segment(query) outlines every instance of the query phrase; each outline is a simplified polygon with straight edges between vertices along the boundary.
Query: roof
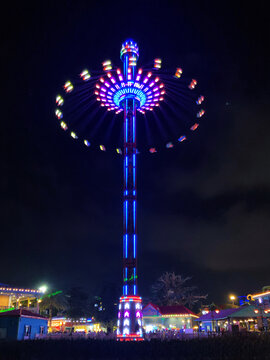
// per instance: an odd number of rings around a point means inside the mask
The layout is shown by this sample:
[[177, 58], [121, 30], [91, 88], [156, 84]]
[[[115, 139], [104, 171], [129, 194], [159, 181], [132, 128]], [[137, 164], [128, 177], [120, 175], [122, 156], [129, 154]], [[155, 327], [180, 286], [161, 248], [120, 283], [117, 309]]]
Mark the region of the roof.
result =
[[197, 315], [190, 310], [184, 306], [182, 305], [174, 305], [172, 306], [160, 306], [158, 307], [160, 311], [161, 315], [191, 315], [195, 316]]
[[[200, 318], [196, 319], [196, 321], [202, 321], [221, 320], [229, 317], [232, 318], [249, 318], [261, 316], [259, 312], [255, 314], [255, 310], [258, 310], [258, 306], [250, 305], [244, 305], [234, 309], [230, 309], [220, 310], [217, 314], [214, 310], [206, 314], [201, 316]], [[270, 317], [270, 313], [263, 313], [264, 317]]]
[[47, 319], [47, 318], [41, 315], [25, 309], [17, 309], [13, 310], [0, 313], [0, 317], [29, 317], [41, 319]]
[[[238, 308], [236, 312], [232, 314], [231, 318], [249, 318], [261, 316], [261, 312], [259, 307], [255, 305], [245, 305], [247, 306], [242, 306], [239, 308]], [[268, 313], [263, 312], [263, 317], [268, 318], [270, 317], [270, 313], [266, 312]], [[255, 312], [256, 309], [256, 314]]]
[[235, 309], [228, 309], [220, 310], [219, 312], [213, 311], [212, 311], [208, 313], [203, 315], [197, 319], [195, 320], [198, 321], [205, 321], [218, 320], [223, 319], [228, 317], [232, 314], [238, 310], [238, 307], [237, 309], [233, 308]]
[[152, 306], [155, 310], [159, 311], [159, 307], [156, 305], [150, 302], [151, 303], [149, 303], [143, 308], [145, 309], [150, 306], [151, 308]]
[[[174, 316], [172, 315], [181, 316], [188, 316], [188, 315], [192, 316], [196, 316], [197, 315], [183, 305], [163, 306], [158, 306], [152, 303], [149, 303], [144, 307], [143, 312], [147, 313], [143, 316], [157, 316], [155, 315], [162, 316]], [[151, 308], [155, 311], [156, 311], [156, 314], [152, 313], [151, 312], [147, 314]]]

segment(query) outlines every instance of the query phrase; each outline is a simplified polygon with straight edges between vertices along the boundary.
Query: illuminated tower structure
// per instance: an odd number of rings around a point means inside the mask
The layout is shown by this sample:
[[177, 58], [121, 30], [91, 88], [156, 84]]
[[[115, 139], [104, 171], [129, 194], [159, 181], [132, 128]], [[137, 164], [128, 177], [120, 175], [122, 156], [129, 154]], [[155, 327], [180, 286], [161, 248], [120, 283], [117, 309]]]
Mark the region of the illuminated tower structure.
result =
[[[137, 283], [137, 183], [136, 176], [137, 166], [136, 162], [137, 156], [136, 133], [136, 113], [155, 113], [154, 109], [159, 106], [166, 95], [165, 109], [169, 107], [170, 97], [173, 101], [172, 113], [181, 115], [185, 121], [183, 125], [178, 128], [175, 140], [166, 143], [166, 148], [170, 149], [174, 147], [175, 142], [182, 143], [189, 137], [189, 133], [195, 131], [199, 125], [198, 120], [204, 115], [205, 111], [201, 106], [205, 96], [197, 94], [194, 90], [197, 84], [196, 79], [186, 79], [182, 77], [182, 68], [178, 67], [170, 79], [168, 74], [160, 72], [162, 60], [158, 58], [154, 59], [151, 69], [137, 69], [137, 61], [139, 57], [139, 50], [137, 44], [131, 39], [122, 44], [120, 55], [123, 65], [123, 70], [113, 67], [110, 60], [103, 61], [103, 72], [101, 76], [94, 76], [86, 69], [80, 72], [81, 84], [76, 80], [74, 84], [70, 81], [66, 82], [63, 87], [67, 95], [65, 100], [60, 94], [56, 96], [56, 105], [55, 114], [63, 130], [68, 132], [73, 139], [82, 139], [85, 146], [90, 147], [96, 147], [94, 135], [98, 127], [104, 135], [100, 123], [96, 124], [89, 133], [85, 130], [92, 112], [90, 106], [96, 106], [95, 102], [89, 101], [90, 96], [95, 96], [98, 103], [106, 110], [120, 116], [124, 114], [124, 134], [123, 148], [116, 148], [117, 154], [123, 154], [124, 162], [123, 215], [123, 294], [120, 299], [119, 306], [117, 328], [117, 340], [143, 340], [142, 331], [142, 300], [138, 294]], [[74, 130], [72, 120], [80, 116], [80, 132], [87, 132], [87, 137], [78, 136]], [[157, 152], [157, 147], [151, 147], [148, 151], [152, 154]], [[106, 146], [98, 144], [101, 151], [106, 151]], [[100, 122], [98, 117], [93, 116], [92, 120]], [[65, 122], [63, 118], [64, 112], [68, 116]], [[148, 126], [146, 115], [142, 119]], [[188, 88], [189, 95], [185, 93], [184, 88]], [[192, 118], [196, 113], [196, 123]], [[76, 105], [79, 99], [81, 102], [80, 106]], [[191, 111], [196, 110], [191, 117]], [[164, 109], [159, 115], [164, 114]], [[161, 80], [165, 80], [165, 85]]]
[[123, 62], [123, 82], [121, 87], [128, 90], [119, 96], [119, 104], [124, 111], [124, 140], [123, 144], [124, 166], [123, 208], [123, 293], [119, 304], [117, 338], [120, 340], [142, 340], [142, 311], [141, 299], [138, 295], [137, 288], [137, 176], [136, 155], [136, 108], [140, 108], [142, 98], [141, 89], [134, 87], [136, 77], [140, 75], [140, 70], [137, 75], [136, 69], [139, 53], [137, 44], [130, 40], [125, 42], [121, 47], [120, 57]]

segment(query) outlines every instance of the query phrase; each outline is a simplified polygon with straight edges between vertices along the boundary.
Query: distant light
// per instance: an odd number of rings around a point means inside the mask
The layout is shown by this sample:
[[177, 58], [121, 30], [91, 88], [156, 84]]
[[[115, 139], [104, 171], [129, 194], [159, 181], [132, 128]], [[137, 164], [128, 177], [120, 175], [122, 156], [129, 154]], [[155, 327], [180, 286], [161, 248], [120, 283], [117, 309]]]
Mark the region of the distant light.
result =
[[181, 68], [177, 68], [175, 73], [174, 77], [179, 78], [181, 77], [182, 73], [183, 72]]
[[229, 298], [231, 301], [236, 300], [236, 296], [234, 295], [230, 295]]
[[67, 124], [63, 121], [61, 121], [61, 125], [60, 123], [62, 129], [66, 131], [68, 128]]
[[62, 119], [63, 118], [63, 114], [62, 114], [61, 110], [57, 109], [55, 110], [55, 114], [58, 119]]
[[195, 130], [200, 126], [198, 125], [200, 124], [196, 123], [189, 129], [193, 131]]
[[166, 145], [166, 148], [172, 148], [173, 146], [172, 142], [168, 142]]
[[90, 146], [90, 142], [88, 140], [84, 140], [84, 144], [88, 147]]
[[203, 117], [202, 116], [205, 114], [205, 110], [201, 109], [197, 114], [197, 118]]
[[80, 75], [81, 78], [85, 81], [89, 79], [90, 79], [91, 75], [89, 73], [87, 69], [83, 71], [82, 71]]
[[43, 293], [46, 293], [48, 289], [49, 288], [45, 285], [44, 285], [40, 287], [39, 286], [39, 291]]
[[104, 145], [100, 145], [100, 150], [102, 151], [106, 151], [106, 149]]
[[186, 136], [182, 136], [177, 140], [180, 142], [184, 142], [182, 141], [186, 140]]
[[75, 139], [78, 139], [78, 137], [75, 132], [72, 131], [71, 133], [71, 137]]
[[200, 96], [199, 97], [196, 102], [196, 104], [200, 105], [204, 100], [204, 96], [202, 95]]
[[73, 86], [71, 82], [69, 81], [67, 81], [64, 86], [65, 91], [68, 93], [72, 91], [74, 87]]
[[194, 79], [192, 79], [188, 87], [189, 87], [189, 89], [193, 90], [197, 84], [197, 81]]

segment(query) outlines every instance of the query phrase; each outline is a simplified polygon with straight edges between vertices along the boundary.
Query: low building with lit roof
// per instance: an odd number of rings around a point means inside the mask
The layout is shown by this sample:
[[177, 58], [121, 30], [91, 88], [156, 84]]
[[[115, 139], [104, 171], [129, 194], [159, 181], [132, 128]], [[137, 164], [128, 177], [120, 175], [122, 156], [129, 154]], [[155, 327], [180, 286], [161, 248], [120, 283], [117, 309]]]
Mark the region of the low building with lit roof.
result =
[[0, 312], [8, 310], [16, 309], [21, 307], [28, 308], [34, 307], [33, 311], [37, 309], [39, 299], [45, 294], [41, 290], [35, 289], [28, 289], [16, 287], [12, 287], [7, 285], [0, 284]]
[[150, 303], [144, 307], [142, 311], [143, 313], [143, 321], [144, 327], [146, 332], [150, 332], [160, 330], [176, 330], [186, 332], [192, 332], [192, 329], [197, 325], [194, 321], [198, 316], [190, 310], [183, 305], [167, 306], [158, 306]]
[[243, 331], [256, 331], [260, 329], [260, 325], [262, 318], [267, 324], [270, 319], [270, 311], [261, 313], [259, 306], [253, 305], [244, 305], [237, 308], [235, 308], [220, 310], [210, 311], [195, 320], [199, 325], [200, 331], [207, 332], [211, 332], [230, 331], [234, 332]]

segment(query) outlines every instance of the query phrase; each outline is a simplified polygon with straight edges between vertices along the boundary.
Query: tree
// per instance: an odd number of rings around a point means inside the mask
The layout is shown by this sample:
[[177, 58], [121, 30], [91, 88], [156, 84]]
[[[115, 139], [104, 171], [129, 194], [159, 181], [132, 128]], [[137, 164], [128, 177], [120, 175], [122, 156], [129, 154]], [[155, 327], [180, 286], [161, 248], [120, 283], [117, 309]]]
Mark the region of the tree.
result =
[[99, 296], [95, 296], [92, 307], [94, 311], [94, 316], [96, 320], [101, 322], [106, 327], [111, 329], [115, 326], [117, 317], [119, 298], [121, 294], [121, 288], [117, 285], [111, 282], [107, 281], [101, 287], [98, 292]]
[[41, 298], [41, 303], [40, 301], [39, 307], [41, 311], [46, 311], [46, 309], [49, 313], [49, 326], [51, 326], [51, 321], [53, 314], [53, 313], [57, 313], [59, 311], [63, 311], [67, 309], [67, 303], [66, 299], [63, 294], [62, 291], [57, 291], [57, 292], [45, 295]]
[[152, 287], [152, 295], [153, 302], [159, 305], [186, 305], [191, 308], [201, 300], [206, 299], [207, 295], [202, 295], [196, 294], [197, 287], [193, 286], [187, 286], [186, 284], [192, 277], [184, 277], [181, 275], [176, 275], [173, 271], [172, 273], [166, 272], [158, 279]]
[[66, 313], [68, 317], [72, 320], [76, 320], [81, 318], [84, 317], [88, 317], [92, 316], [90, 307], [89, 296], [84, 290], [79, 287], [74, 287], [69, 290], [69, 291], [67, 295], [67, 301], [68, 305]]

